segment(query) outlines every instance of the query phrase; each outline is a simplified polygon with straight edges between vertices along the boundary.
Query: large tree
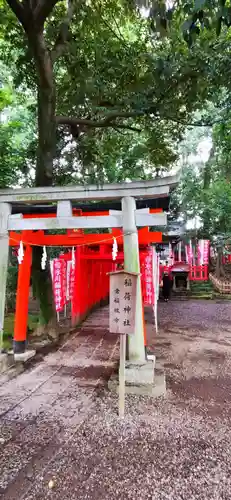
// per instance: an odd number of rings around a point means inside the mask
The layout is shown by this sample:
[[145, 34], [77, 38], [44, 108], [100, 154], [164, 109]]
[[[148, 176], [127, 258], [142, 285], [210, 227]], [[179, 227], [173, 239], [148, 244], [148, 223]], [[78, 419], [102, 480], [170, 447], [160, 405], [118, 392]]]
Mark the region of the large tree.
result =
[[[78, 179], [87, 182], [128, 178], [151, 175], [156, 165], [158, 171], [175, 160], [177, 152], [177, 144], [194, 110], [203, 105], [204, 99], [208, 97], [207, 81], [209, 68], [203, 63], [203, 49], [199, 52], [189, 49], [175, 31], [170, 40], [152, 38], [149, 31], [149, 21], [142, 18], [138, 10], [128, 8], [125, 2], [117, 0], [96, 1], [87, 3], [79, 0], [0, 0], [2, 22], [1, 35], [5, 45], [5, 54], [1, 56], [14, 64], [15, 80], [17, 84], [37, 94], [37, 107], [34, 111], [37, 116], [37, 147], [35, 177], [35, 186], [45, 186]], [[33, 273], [45, 323], [52, 319], [52, 307], [49, 277], [40, 271], [40, 249], [35, 249]], [[59, 164], [60, 154], [65, 155], [66, 163]], [[208, 51], [209, 61], [214, 56]], [[198, 60], [201, 68], [198, 75]]]
[[[57, 130], [71, 133], [79, 145], [84, 144], [83, 136], [87, 134], [105, 139], [105, 129], [122, 133], [133, 132], [129, 139], [134, 142], [134, 133], [138, 135], [144, 131], [146, 137], [142, 137], [140, 143], [147, 146], [155, 158], [155, 164], [172, 162], [177, 151], [174, 145], [187, 121], [188, 114], [197, 106], [196, 97], [205, 89], [207, 74], [201, 67], [200, 86], [195, 85], [197, 79], [196, 54], [189, 51], [177, 37], [173, 37], [170, 44], [164, 41], [154, 40], [149, 35], [149, 24], [140, 15], [138, 11], [127, 9], [125, 3], [115, 0], [108, 0], [104, 2], [85, 3], [77, 0], [35, 1], [4, 0], [2, 4], [2, 32], [6, 45], [5, 54], [8, 59], [15, 57], [17, 70], [17, 80], [37, 91], [38, 113], [38, 142], [36, 176], [36, 185], [48, 185], [53, 183], [53, 162], [56, 155]], [[6, 8], [6, 3], [10, 6], [17, 18]]]

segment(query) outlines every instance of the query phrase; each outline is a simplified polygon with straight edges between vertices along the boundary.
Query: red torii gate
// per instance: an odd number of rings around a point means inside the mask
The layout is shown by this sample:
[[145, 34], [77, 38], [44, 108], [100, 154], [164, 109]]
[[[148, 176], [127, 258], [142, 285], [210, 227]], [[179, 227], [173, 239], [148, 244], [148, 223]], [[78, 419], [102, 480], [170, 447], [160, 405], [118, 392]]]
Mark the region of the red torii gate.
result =
[[[96, 246], [102, 243], [106, 245], [113, 245], [113, 238], [116, 237], [118, 245], [123, 245], [123, 232], [119, 229], [113, 229], [111, 233], [93, 233], [85, 234], [78, 230], [75, 232], [71, 231], [63, 235], [52, 235], [44, 234], [43, 229], [35, 232], [27, 230], [17, 233], [10, 230], [10, 246], [18, 246], [21, 240], [25, 245], [38, 246], [68, 247], [83, 245]], [[148, 228], [145, 227], [138, 230], [139, 246], [146, 246], [152, 243], [162, 243], [162, 232], [150, 232]]]
[[[14, 332], [14, 343], [18, 346], [20, 352], [20, 346], [24, 347], [26, 343], [27, 331], [29, 296], [31, 274], [32, 254], [32, 247], [35, 246], [76, 247], [76, 259], [75, 278], [74, 297], [72, 305], [72, 311], [73, 323], [77, 324], [78, 320], [84, 317], [92, 307], [108, 296], [109, 290], [109, 279], [107, 273], [112, 270], [112, 255], [111, 248], [115, 237], [119, 248], [117, 262], [122, 262], [124, 258], [121, 248], [123, 245], [123, 232], [119, 229], [113, 229], [111, 233], [85, 234], [80, 230], [70, 230], [64, 235], [54, 235], [44, 234], [44, 231], [23, 231], [20, 233], [10, 232], [10, 246], [18, 246], [22, 240], [25, 249], [24, 258], [19, 267]], [[162, 232], [150, 232], [149, 228], [145, 227], [138, 230], [139, 246], [143, 250], [152, 243], [162, 243]], [[91, 262], [91, 283], [88, 275], [88, 289], [92, 289], [91, 296], [84, 291], [83, 284], [79, 278], [83, 272], [83, 262]], [[54, 217], [54, 214], [48, 214], [28, 215], [24, 215], [23, 218], [45, 218]], [[96, 215], [101, 216], [108, 215], [110, 211], [102, 211], [98, 212], [84, 212], [83, 216], [90, 215]], [[82, 216], [82, 211], [73, 209], [73, 215]], [[150, 213], [157, 213], [162, 212], [162, 209], [150, 209]], [[97, 278], [97, 272], [100, 276], [101, 284]], [[81, 248], [85, 248], [85, 252], [81, 252]], [[95, 262], [95, 270], [92, 262]], [[99, 247], [98, 252], [95, 247]]]

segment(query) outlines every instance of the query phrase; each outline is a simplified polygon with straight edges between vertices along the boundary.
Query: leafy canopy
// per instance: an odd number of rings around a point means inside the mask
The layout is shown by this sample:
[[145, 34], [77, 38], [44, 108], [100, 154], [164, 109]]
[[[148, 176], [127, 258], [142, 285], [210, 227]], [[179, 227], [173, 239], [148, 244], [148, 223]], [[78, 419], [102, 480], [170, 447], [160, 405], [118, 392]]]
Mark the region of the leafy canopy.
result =
[[[57, 132], [53, 182], [69, 182], [72, 174], [83, 180], [102, 178], [106, 179], [136, 178], [139, 173], [143, 177], [169, 167], [176, 160], [178, 144], [187, 125], [192, 119], [192, 114], [198, 107], [202, 107], [205, 99], [209, 98], [208, 79], [208, 68], [204, 64], [204, 48], [199, 53], [188, 48], [175, 30], [171, 35], [171, 39], [157, 39], [150, 36], [150, 21], [143, 18], [138, 11], [117, 0], [107, 0], [103, 2], [69, 2], [72, 7], [72, 18], [65, 25], [67, 17], [66, 1], [55, 2], [45, 22], [43, 33], [46, 46], [54, 59], [53, 67], [56, 90], [56, 114]], [[0, 5], [0, 15], [3, 20], [1, 35], [4, 45], [3, 60], [10, 62], [16, 88], [28, 89], [36, 98], [38, 77], [30, 34], [28, 38], [13, 12], [9, 7], [13, 2], [1, 0]], [[62, 156], [66, 158], [60, 168], [60, 180], [57, 166]], [[36, 113], [31, 118], [33, 127], [36, 127]], [[209, 50], [207, 56], [210, 62], [214, 56]], [[71, 173], [70, 161], [74, 165]]]

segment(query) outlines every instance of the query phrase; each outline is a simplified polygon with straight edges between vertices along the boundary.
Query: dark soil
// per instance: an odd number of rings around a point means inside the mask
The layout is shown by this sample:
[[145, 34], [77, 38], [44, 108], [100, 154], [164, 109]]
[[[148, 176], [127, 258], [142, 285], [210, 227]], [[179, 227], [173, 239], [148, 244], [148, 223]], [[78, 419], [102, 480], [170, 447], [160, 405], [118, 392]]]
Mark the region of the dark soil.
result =
[[231, 308], [229, 304], [202, 301], [174, 302], [159, 305], [159, 335], [155, 334], [151, 309], [146, 311], [148, 347], [155, 350], [157, 362], [164, 366], [167, 379], [167, 394], [165, 399], [126, 397], [126, 414], [123, 421], [118, 418], [118, 396], [108, 393], [107, 380], [118, 366], [119, 344], [116, 337], [108, 334], [108, 308], [97, 311], [85, 322], [82, 328], [68, 339], [58, 350], [48, 353], [41, 362], [31, 365], [24, 373], [0, 386], [0, 492], [1, 500], [95, 500], [231, 500]]

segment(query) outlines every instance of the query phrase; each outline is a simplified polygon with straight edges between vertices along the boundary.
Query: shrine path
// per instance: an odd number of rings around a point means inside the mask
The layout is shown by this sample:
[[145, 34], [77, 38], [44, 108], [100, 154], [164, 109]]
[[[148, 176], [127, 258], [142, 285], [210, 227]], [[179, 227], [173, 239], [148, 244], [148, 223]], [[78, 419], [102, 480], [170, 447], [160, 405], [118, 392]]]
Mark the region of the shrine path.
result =
[[122, 423], [117, 416], [117, 397], [110, 394], [107, 389], [107, 379], [115, 368], [118, 360], [118, 339], [108, 333], [108, 308], [97, 311], [68, 340], [58, 351], [48, 354], [43, 360], [12, 380], [6, 381], [6, 377], [0, 377], [0, 498], [4, 500], [59, 500], [86, 499], [109, 500], [145, 499], [162, 500], [231, 500], [231, 304], [199, 301], [159, 303], [160, 330], [158, 337], [154, 338], [151, 309], [146, 311], [148, 343], [154, 347], [161, 364], [165, 365], [167, 380], [167, 394], [165, 399], [153, 400], [146, 398], [129, 397], [126, 401], [126, 417]]

